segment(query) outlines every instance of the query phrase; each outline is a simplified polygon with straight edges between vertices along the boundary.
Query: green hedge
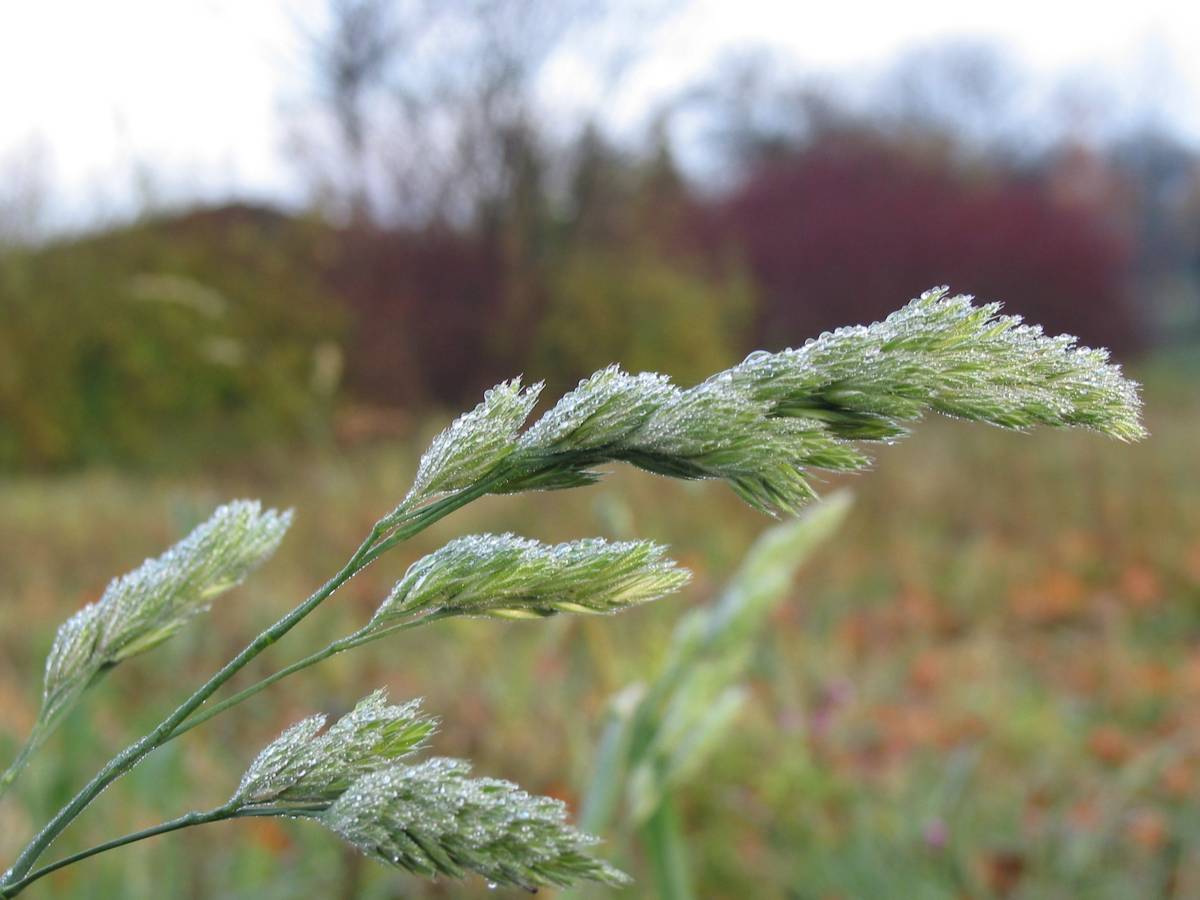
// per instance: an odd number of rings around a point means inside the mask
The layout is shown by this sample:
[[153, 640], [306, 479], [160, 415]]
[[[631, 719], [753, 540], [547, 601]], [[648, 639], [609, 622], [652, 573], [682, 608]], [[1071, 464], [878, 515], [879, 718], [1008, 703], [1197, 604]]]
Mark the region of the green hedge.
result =
[[323, 231], [268, 215], [229, 215], [202, 215], [145, 225], [33, 251], [6, 251], [0, 260], [0, 468], [54, 468], [95, 461], [159, 463], [197, 454], [242, 448], [258, 441], [303, 434], [324, 428], [339, 375], [341, 319], [335, 303], [321, 292], [317, 275]]

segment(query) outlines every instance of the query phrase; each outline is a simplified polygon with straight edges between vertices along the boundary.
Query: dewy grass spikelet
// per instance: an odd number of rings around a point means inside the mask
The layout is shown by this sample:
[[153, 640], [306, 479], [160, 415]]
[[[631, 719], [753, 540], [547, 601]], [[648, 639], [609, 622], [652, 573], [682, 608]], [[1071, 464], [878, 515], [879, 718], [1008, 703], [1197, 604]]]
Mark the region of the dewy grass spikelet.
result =
[[520, 445], [523, 449], [547, 453], [593, 450], [603, 447], [621, 446], [627, 437], [642, 427], [649, 417], [680, 392], [666, 376], [654, 373], [629, 374], [612, 364], [580, 382], [576, 389], [563, 396], [554, 407], [537, 420], [520, 438]]
[[[42, 707], [30, 741], [29, 751], [45, 739], [86, 688], [123, 660], [159, 645], [208, 608], [216, 597], [234, 587], [275, 551], [292, 521], [292, 513], [264, 510], [257, 501], [230, 502], [159, 557], [146, 560], [140, 567], [111, 581], [99, 600], [84, 607], [60, 627], [48, 655], [45, 667]], [[0, 785], [0, 791], [17, 773], [13, 767]]]
[[567, 825], [565, 806], [558, 800], [528, 794], [507, 781], [469, 777], [470, 765], [462, 760], [436, 758], [417, 765], [392, 767], [367, 775], [355, 782], [319, 819], [366, 855], [414, 874], [460, 878], [473, 871], [495, 885], [510, 885], [532, 890], [542, 886], [568, 886], [582, 879], [613, 885], [627, 884], [629, 878], [612, 866], [586, 854], [596, 839]]
[[412, 487], [401, 508], [417, 504], [438, 495], [469, 486], [516, 449], [518, 432], [536, 403], [543, 386], [540, 382], [522, 390], [520, 377], [497, 385], [486, 392], [483, 401], [472, 410], [460, 416], [435, 438], [421, 460]]
[[918, 419], [925, 407], [949, 415], [1020, 429], [1038, 425], [1086, 427], [1128, 441], [1143, 437], [1137, 388], [1108, 359], [1107, 351], [1076, 347], [1073, 336], [1047, 337], [1040, 327], [1022, 324], [1020, 317], [1000, 315], [998, 302], [974, 307], [969, 296], [948, 297], [945, 287], [931, 290], [882, 321], [871, 325], [842, 328], [809, 341], [803, 347], [774, 354], [755, 353], [732, 370], [735, 380], [756, 399], [769, 405], [771, 415], [809, 417], [824, 422], [836, 436], [849, 439], [881, 439], [905, 433], [899, 423]]
[[422, 747], [436, 727], [436, 720], [421, 714], [419, 701], [411, 701], [400, 706], [388, 704], [385, 690], [378, 690], [362, 700], [348, 713], [323, 732], [325, 716], [314, 716], [296, 723], [262, 751], [249, 767], [232, 799], [239, 807], [261, 804], [295, 804], [332, 803], [358, 777], [391, 765]]
[[609, 542], [598, 538], [551, 545], [509, 534], [461, 537], [413, 564], [375, 613], [370, 626], [380, 628], [427, 611], [515, 618], [536, 618], [559, 612], [605, 613], [657, 599], [681, 588], [691, 575], [665, 556], [664, 548], [647, 541]]
[[753, 353], [740, 364], [684, 391], [654, 372], [631, 375], [612, 365], [585, 379], [523, 433], [516, 434], [534, 402], [513, 381], [493, 387], [482, 404], [441, 435], [424, 457], [410, 501], [462, 487], [492, 472], [491, 493], [583, 486], [596, 480], [595, 466], [619, 460], [671, 478], [725, 480], [744, 500], [762, 511], [794, 514], [814, 497], [807, 470], [858, 471], [871, 463], [854, 442], [892, 441], [907, 434], [907, 425], [929, 410], [1018, 430], [1038, 425], [1087, 427], [1128, 441], [1143, 437], [1137, 386], [1123, 377], [1104, 351], [1077, 347], [1071, 336], [1049, 337], [1016, 317], [999, 315], [999, 303], [975, 307], [967, 296], [948, 297], [945, 287], [929, 291], [880, 322], [828, 332], [796, 349]]
[[633, 376], [611, 366], [586, 379], [519, 438], [511, 479], [495, 491], [580, 485], [595, 479], [592, 466], [620, 460], [671, 478], [723, 478], [750, 504], [766, 512], [794, 513], [814, 496], [806, 470], [857, 471], [871, 462], [853, 443], [896, 440], [927, 410], [1021, 430], [1037, 425], [1090, 428], [1128, 441], [1143, 437], [1137, 386], [1125, 378], [1104, 351], [1077, 347], [1071, 336], [1050, 337], [1016, 317], [999, 315], [999, 303], [975, 307], [967, 296], [948, 297], [945, 287], [927, 292], [881, 322], [828, 332], [796, 349], [753, 353], [740, 364], [684, 391], [651, 372]]

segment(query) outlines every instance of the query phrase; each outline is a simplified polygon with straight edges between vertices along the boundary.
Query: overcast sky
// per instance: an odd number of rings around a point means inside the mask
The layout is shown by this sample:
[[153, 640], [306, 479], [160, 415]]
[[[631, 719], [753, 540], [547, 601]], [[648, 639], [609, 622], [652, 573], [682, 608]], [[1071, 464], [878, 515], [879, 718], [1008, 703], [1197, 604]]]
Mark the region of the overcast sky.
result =
[[[286, 150], [285, 109], [303, 88], [303, 56], [297, 23], [319, 21], [320, 0], [1, 0], [0, 5], [0, 72], [4, 101], [0, 125], [0, 171], [39, 171], [52, 189], [57, 215], [68, 217], [118, 211], [132, 202], [139, 167], [151, 173], [159, 191], [173, 198], [217, 198], [234, 194], [296, 200], [301, 187]], [[1200, 3], [1145, 0], [1130, 5], [1032, 0], [981, 3], [911, 0], [901, 3], [804, 3], [797, 0], [698, 0], [680, 3], [652, 32], [639, 62], [612, 92], [586, 58], [563, 56], [546, 69], [542, 93], [547, 107], [567, 115], [601, 98], [612, 126], [631, 130], [659, 102], [706, 73], [725, 52], [746, 45], [774, 48], [803, 72], [876, 70], [903, 49], [944, 37], [1001, 41], [1017, 62], [1048, 81], [1069, 73], [1119, 86], [1139, 102], [1150, 102], [1181, 131], [1200, 141]]]

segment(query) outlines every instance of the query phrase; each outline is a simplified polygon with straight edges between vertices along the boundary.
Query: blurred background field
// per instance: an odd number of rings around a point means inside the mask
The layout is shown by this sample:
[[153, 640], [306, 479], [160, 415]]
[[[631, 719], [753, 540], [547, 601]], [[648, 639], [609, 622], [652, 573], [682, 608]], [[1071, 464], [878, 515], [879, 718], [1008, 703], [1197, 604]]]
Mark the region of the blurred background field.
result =
[[[1016, 435], [934, 419], [896, 447], [878, 447], [878, 470], [847, 481], [857, 499], [846, 526], [804, 569], [753, 658], [751, 703], [679, 803], [700, 897], [1200, 897], [1200, 390], [1200, 145], [1196, 29], [1153, 4], [1127, 22], [1079, 20], [1072, 57], [1034, 50], [1035, 12], [1015, 4], [1004, 23], [937, 24], [863, 23], [872, 40], [837, 55], [782, 12], [748, 3], [755, 43], [710, 41], [724, 20], [712, 3], [316, 0], [254, 17], [232, 2], [182, 4], [172, 16], [123, 2], [87, 25], [97, 40], [69, 46], [82, 63], [102, 52], [94, 85], [54, 73], [30, 84], [0, 135], [0, 756], [13, 755], [37, 712], [39, 670], [57, 625], [117, 575], [158, 552], [231, 496], [296, 507], [298, 522], [275, 560], [197, 628], [122, 668], [68, 721], [0, 810], [0, 858], [6, 858], [97, 768], [266, 625], [336, 570], [374, 521], [403, 495], [427, 440], [489, 385], [520, 372], [555, 395], [608, 361], [696, 381], [756, 348], [796, 345], [826, 328], [874, 320], [941, 282], [1112, 351], [1144, 385], [1150, 440], [1131, 448], [1083, 433]], [[463, 532], [508, 529], [549, 541], [596, 535], [660, 540], [699, 576], [683, 596], [614, 618], [521, 623], [451, 622], [365, 648], [298, 676], [155, 755], [104, 796], [60, 842], [66, 851], [224, 799], [256, 749], [284, 725], [318, 710], [338, 714], [375, 686], [418, 697], [444, 722], [434, 748], [579, 808], [608, 696], [653, 671], [679, 615], [714, 596], [766, 522], [719, 486], [680, 485], [616, 469], [601, 487], [555, 495], [487, 499], [455, 515], [361, 576], [242, 679], [247, 682], [359, 625], [410, 560]], [[55, 876], [42, 894], [65, 897], [486, 896], [482, 883], [429, 885], [374, 868], [313, 827], [267, 821], [214, 825], [116, 852]], [[22, 50], [53, 35], [51, 4], [10, 14], [0, 66], [14, 84]], [[618, 831], [606, 836], [611, 857], [640, 878], [630, 896], [650, 896], [642, 851]], [[64, 84], [109, 106], [119, 126], [87, 118]], [[268, 95], [271, 127], [243, 128], [257, 94]], [[680, 62], [683, 39], [713, 49], [700, 65]], [[149, 44], [121, 44], [134, 23], [156, 29]], [[162, 135], [197, 148], [194, 158], [163, 150]], [[205, 51], [228, 71], [196, 75]], [[164, 66], [152, 91], [138, 66]]]

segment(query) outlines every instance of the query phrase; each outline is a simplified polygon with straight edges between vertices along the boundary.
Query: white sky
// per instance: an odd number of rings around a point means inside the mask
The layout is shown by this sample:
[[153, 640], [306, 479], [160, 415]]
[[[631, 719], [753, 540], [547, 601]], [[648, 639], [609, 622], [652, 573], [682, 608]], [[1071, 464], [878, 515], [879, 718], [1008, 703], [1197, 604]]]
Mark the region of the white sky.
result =
[[[297, 198], [300, 185], [285, 148], [284, 106], [303, 86], [304, 72], [297, 21], [315, 21], [322, 0], [0, 0], [0, 171], [37, 168], [51, 187], [57, 214], [72, 220], [117, 212], [133, 202], [142, 166], [159, 192], [173, 198], [245, 195]], [[567, 110], [601, 99], [613, 125], [631, 127], [659, 101], [708, 72], [720, 55], [743, 44], [777, 48], [803, 71], [837, 70], [842, 73], [878, 67], [902, 49], [941, 38], [978, 38], [1001, 41], [1020, 63], [1047, 80], [1071, 72], [1091, 72], [1153, 103], [1183, 131], [1200, 140], [1200, 3], [1165, 0], [1066, 2], [1058, 0], [854, 2], [804, 3], [793, 0], [695, 0], [683, 3], [653, 32], [640, 62], [613, 92], [583, 58], [559, 58], [548, 69], [542, 93], [550, 107]]]

